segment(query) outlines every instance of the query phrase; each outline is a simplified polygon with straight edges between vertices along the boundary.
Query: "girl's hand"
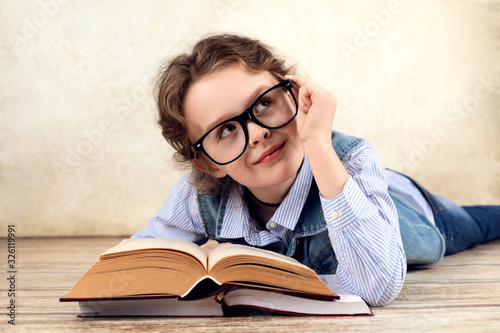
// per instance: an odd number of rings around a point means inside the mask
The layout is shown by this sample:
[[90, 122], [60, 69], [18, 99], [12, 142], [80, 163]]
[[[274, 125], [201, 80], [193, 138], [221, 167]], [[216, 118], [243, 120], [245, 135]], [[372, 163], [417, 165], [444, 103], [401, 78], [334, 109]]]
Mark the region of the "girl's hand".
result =
[[286, 75], [285, 78], [290, 80], [299, 87], [298, 92], [295, 92], [299, 108], [299, 112], [297, 116], [297, 125], [299, 137], [303, 145], [310, 144], [317, 144], [321, 142], [331, 144], [331, 134], [334, 117], [337, 105], [337, 100], [335, 96], [327, 91], [318, 84], [312, 81], [296, 75]]
[[200, 247], [205, 251], [205, 252], [207, 255], [213, 250], [218, 247], [230, 244], [233, 244], [231, 243], [219, 243], [213, 240], [210, 240], [210, 241]]

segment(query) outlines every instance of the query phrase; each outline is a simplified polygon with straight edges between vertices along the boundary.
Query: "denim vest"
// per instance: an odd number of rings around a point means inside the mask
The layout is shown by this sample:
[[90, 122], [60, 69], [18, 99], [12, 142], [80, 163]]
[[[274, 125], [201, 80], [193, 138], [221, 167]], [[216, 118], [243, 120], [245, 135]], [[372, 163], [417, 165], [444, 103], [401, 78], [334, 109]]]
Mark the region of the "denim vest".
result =
[[[313, 179], [308, 196], [294, 231], [294, 236], [289, 246], [286, 250], [286, 255], [294, 258], [312, 269], [318, 274], [334, 274], [338, 264], [329, 236], [320, 200], [318, 187]], [[393, 193], [389, 193], [394, 202], [398, 212], [401, 235], [408, 264], [429, 264], [439, 261], [445, 253], [444, 239], [439, 231], [431, 222], [399, 196]], [[216, 194], [198, 193], [197, 197], [200, 215], [204, 223], [209, 238], [221, 242], [231, 242], [235, 244], [247, 244], [244, 238], [234, 239], [224, 239], [219, 236], [229, 196], [228, 191]], [[364, 140], [348, 136], [338, 132], [332, 132], [332, 144], [339, 158], [343, 162], [348, 158], [350, 154], [363, 144]]]

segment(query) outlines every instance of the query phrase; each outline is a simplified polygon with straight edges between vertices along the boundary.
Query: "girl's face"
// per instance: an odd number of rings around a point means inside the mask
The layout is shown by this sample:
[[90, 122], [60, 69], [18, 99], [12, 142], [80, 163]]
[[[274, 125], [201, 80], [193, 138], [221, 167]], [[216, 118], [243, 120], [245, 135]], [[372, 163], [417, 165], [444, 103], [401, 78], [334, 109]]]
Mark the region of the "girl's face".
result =
[[[281, 128], [272, 130], [264, 128], [249, 120], [246, 124], [249, 137], [249, 143], [243, 155], [236, 160], [226, 165], [219, 165], [212, 163], [211, 171], [203, 170], [202, 165], [197, 165], [202, 171], [209, 172], [212, 176], [221, 177], [228, 175], [237, 182], [249, 188], [254, 194], [261, 193], [276, 193], [287, 191], [294, 181], [303, 159], [304, 153], [297, 132], [296, 120]], [[244, 70], [238, 65], [231, 65], [208, 75], [198, 80], [189, 88], [184, 101], [185, 115], [188, 121], [188, 135], [193, 143], [214, 126], [228, 119], [239, 115], [253, 103], [257, 97], [265, 91], [279, 82], [268, 72], [251, 73]]]

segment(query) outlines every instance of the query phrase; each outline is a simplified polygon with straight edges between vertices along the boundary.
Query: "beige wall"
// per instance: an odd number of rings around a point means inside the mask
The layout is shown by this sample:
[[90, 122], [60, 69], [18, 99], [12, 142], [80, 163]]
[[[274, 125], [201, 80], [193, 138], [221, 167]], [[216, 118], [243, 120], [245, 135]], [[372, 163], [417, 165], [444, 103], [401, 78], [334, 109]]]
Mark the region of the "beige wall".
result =
[[154, 122], [154, 106], [151, 94], [151, 78], [161, 60], [176, 53], [204, 34], [224, 31], [248, 34], [262, 39], [301, 65], [302, 71], [337, 95], [340, 103], [334, 125], [337, 130], [367, 138], [376, 148], [383, 165], [409, 173], [430, 189], [462, 204], [483, 203], [500, 203], [500, 12], [500, 2], [487, 0], [451, 1], [361, 1], [250, 1], [228, 0], [204, 1], [59, 1], [55, 0], [21, 1], [0, 1], [0, 227], [4, 230], [7, 224], [16, 224], [18, 236], [95, 235], [129, 235], [145, 224], [161, 205], [168, 190], [181, 175], [170, 162], [171, 153]]

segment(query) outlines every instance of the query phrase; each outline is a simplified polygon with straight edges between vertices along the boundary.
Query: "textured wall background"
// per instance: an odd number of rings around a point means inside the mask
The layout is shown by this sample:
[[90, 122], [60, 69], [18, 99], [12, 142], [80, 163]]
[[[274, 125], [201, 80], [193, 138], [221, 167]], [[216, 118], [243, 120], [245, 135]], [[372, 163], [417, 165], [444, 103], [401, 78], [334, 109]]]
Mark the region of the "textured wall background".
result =
[[143, 226], [161, 205], [168, 190], [182, 174], [170, 162], [171, 152], [156, 126], [151, 86], [151, 80], [161, 60], [183, 50], [202, 35], [217, 32], [237, 32], [260, 38], [300, 65], [303, 72], [336, 94], [340, 103], [334, 126], [343, 132], [364, 137], [374, 145], [384, 166], [407, 172], [433, 191], [463, 204], [500, 203], [500, 19], [500, 2], [487, 0], [439, 1], [308, 1], [304, 0], [256, 1], [222, 0], [208, 1], [64, 1], [60, 0], [16, 1], [0, 1], [0, 227], [5, 230], [7, 224], [17, 224], [17, 236], [102, 235], [128, 235]]

